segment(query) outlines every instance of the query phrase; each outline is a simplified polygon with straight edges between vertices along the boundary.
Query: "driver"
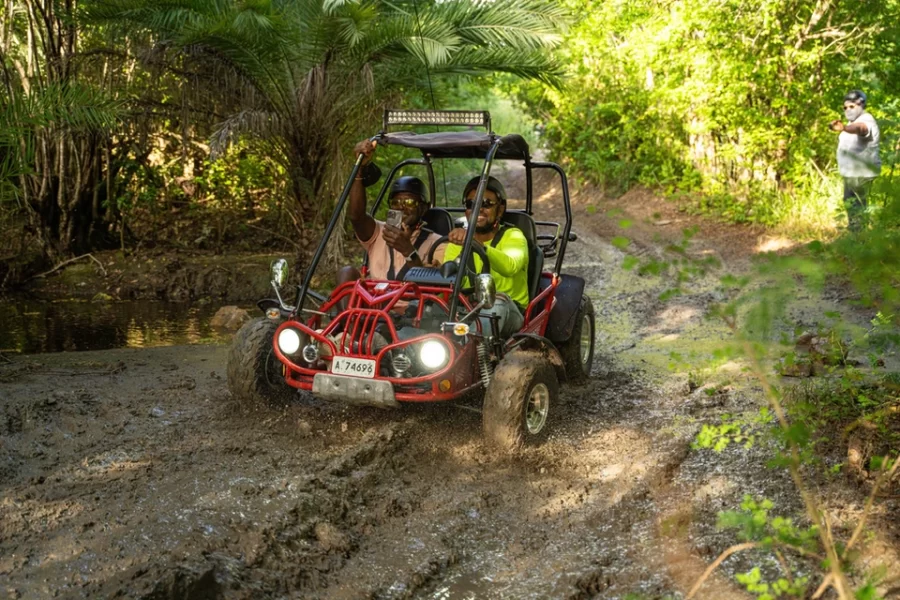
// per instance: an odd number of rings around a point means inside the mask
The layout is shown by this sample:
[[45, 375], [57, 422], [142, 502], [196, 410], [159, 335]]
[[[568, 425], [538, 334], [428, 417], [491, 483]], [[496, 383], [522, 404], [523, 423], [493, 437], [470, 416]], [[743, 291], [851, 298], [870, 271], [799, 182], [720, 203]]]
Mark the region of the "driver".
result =
[[[406, 176], [398, 178], [392, 185], [388, 196], [390, 208], [403, 211], [403, 218], [399, 229], [375, 219], [366, 212], [366, 196], [363, 172], [361, 168], [350, 189], [348, 214], [356, 236], [362, 246], [368, 252], [368, 278], [376, 280], [401, 280], [409, 268], [423, 265], [422, 257], [426, 256], [433, 244], [440, 236], [423, 227], [422, 218], [430, 207], [424, 183], [416, 177]], [[364, 139], [356, 145], [354, 151], [355, 155], [364, 154], [363, 167], [370, 164], [376, 148], [376, 142]], [[338, 285], [361, 278], [357, 267], [347, 266], [338, 271], [337, 281]], [[444, 253], [444, 247], [435, 249], [435, 260], [440, 263]]]
[[[505, 211], [507, 197], [503, 184], [494, 177], [488, 177], [480, 212], [477, 218], [473, 240], [473, 244], [484, 248], [490, 263], [490, 270], [498, 293], [493, 307], [481, 312], [498, 316], [501, 337], [507, 338], [522, 328], [524, 321], [523, 313], [529, 302], [527, 277], [528, 269], [528, 249], [526, 236], [517, 228], [500, 222]], [[457, 258], [461, 253], [466, 234], [465, 228], [454, 228], [448, 237], [450, 243], [444, 255], [444, 260], [448, 262]], [[476, 176], [466, 184], [463, 196], [468, 221], [471, 215], [481, 176]], [[481, 270], [481, 259], [473, 253], [476, 270]]]

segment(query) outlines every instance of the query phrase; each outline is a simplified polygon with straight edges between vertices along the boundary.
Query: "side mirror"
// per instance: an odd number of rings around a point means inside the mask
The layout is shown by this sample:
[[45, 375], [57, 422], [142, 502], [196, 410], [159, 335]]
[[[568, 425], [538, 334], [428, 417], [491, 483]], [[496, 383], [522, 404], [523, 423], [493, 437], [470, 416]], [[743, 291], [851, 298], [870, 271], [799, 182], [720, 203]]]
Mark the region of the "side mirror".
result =
[[283, 286], [288, 274], [288, 262], [284, 259], [279, 259], [272, 262], [270, 269], [272, 283], [279, 289]]
[[482, 273], [477, 276], [475, 294], [476, 292], [476, 298], [479, 303], [484, 302], [483, 306], [486, 308], [490, 308], [494, 305], [496, 297], [496, 290], [495, 283], [491, 275]]
[[456, 274], [458, 273], [459, 265], [456, 261], [450, 261], [441, 265], [440, 272], [443, 277], [447, 279], [451, 279], [455, 278]]

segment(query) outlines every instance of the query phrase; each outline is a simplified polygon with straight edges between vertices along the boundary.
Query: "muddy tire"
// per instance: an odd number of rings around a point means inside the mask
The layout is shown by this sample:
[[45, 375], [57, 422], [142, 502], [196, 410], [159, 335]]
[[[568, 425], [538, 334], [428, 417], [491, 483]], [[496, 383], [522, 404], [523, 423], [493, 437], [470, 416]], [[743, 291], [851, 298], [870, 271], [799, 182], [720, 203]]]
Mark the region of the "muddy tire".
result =
[[583, 295], [582, 300], [575, 318], [572, 334], [569, 340], [558, 345], [558, 349], [563, 361], [568, 382], [577, 383], [582, 382], [590, 377], [594, 354], [595, 336], [595, 318], [593, 306], [589, 297]]
[[524, 445], [537, 444], [546, 439], [548, 418], [551, 408], [557, 403], [559, 386], [555, 370], [539, 353], [523, 351], [510, 353], [498, 364], [491, 382], [485, 394], [483, 408], [483, 433], [488, 444], [506, 451], [515, 451]]
[[281, 364], [274, 353], [273, 342], [274, 334], [279, 324], [264, 317], [248, 321], [236, 334], [229, 353], [227, 369], [227, 380], [228, 388], [234, 398], [244, 409], [253, 410], [283, 404], [289, 400], [296, 391], [284, 381]]

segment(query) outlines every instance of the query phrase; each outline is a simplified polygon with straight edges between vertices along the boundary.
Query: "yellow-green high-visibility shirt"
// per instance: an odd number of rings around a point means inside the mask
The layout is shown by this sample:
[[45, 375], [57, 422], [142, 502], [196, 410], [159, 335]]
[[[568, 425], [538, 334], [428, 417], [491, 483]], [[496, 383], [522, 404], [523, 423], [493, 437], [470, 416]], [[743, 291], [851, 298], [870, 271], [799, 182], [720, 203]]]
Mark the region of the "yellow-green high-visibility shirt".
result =
[[[527, 307], [529, 302], [528, 287], [528, 251], [527, 240], [520, 229], [509, 226], [505, 231], [496, 247], [492, 246], [490, 242], [484, 244], [491, 267], [490, 271], [494, 280], [497, 292], [506, 294], [520, 307]], [[444, 255], [444, 262], [448, 262], [457, 258], [462, 250], [462, 246], [449, 244]], [[479, 256], [472, 252], [477, 272], [481, 272], [482, 264]]]

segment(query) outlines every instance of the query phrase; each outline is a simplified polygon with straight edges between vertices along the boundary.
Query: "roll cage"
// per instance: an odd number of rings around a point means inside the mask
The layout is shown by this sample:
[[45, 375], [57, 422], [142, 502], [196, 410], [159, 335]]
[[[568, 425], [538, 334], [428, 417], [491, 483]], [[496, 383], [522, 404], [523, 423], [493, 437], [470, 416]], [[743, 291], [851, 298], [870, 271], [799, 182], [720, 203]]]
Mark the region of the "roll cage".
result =
[[[571, 207], [566, 175], [557, 163], [532, 160], [526, 140], [517, 134], [502, 136], [495, 134], [492, 129], [489, 111], [459, 111], [385, 110], [382, 130], [370, 139], [380, 144], [400, 146], [421, 151], [422, 159], [410, 158], [399, 162], [392, 168], [381, 187], [373, 205], [372, 214], [378, 209], [399, 169], [408, 165], [423, 165], [427, 172], [430, 197], [435, 198], [436, 182], [433, 166], [433, 159], [484, 159], [481, 174], [463, 248], [460, 257], [460, 264], [465, 265], [470, 260], [476, 220], [480, 210], [488, 177], [495, 160], [521, 160], [526, 171], [526, 184], [525, 213], [533, 217], [533, 170], [538, 169], [551, 169], [560, 176], [565, 215], [562, 231], [554, 235], [553, 247], [543, 251], [546, 258], [555, 255], [556, 259], [552, 272], [555, 277], [560, 274], [567, 243], [570, 239], [572, 222]], [[357, 158], [302, 282], [297, 288], [294, 314], [302, 308], [307, 295], [311, 295], [309, 285], [346, 204], [352, 184], [362, 166], [363, 154]], [[481, 127], [486, 131], [447, 131], [421, 134], [407, 131], [390, 131], [391, 127], [412, 125], [458, 126]], [[460, 294], [467, 269], [461, 268], [455, 275], [449, 310], [451, 320], [456, 318]], [[556, 224], [537, 220], [535, 225], [554, 225]]]

